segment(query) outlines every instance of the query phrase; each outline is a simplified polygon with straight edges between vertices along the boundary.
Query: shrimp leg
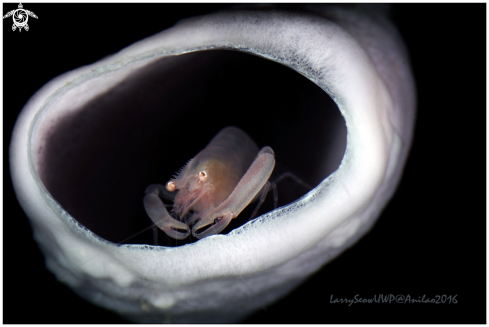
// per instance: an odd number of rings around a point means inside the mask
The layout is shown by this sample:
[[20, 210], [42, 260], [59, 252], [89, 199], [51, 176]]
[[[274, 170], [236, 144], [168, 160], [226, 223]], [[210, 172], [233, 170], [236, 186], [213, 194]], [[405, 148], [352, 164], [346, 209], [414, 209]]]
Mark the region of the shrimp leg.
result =
[[[169, 236], [175, 239], [181, 240], [186, 238], [190, 234], [190, 229], [186, 224], [171, 217], [164, 204], [161, 200], [158, 195], [164, 187], [161, 185], [154, 184], [147, 187], [145, 192], [146, 194], [144, 198], [144, 206], [148, 215], [158, 228], [162, 230]], [[187, 232], [180, 232], [185, 231]]]
[[[269, 146], [262, 148], [245, 174], [241, 179], [233, 191], [226, 200], [215, 209], [196, 223], [192, 229], [192, 234], [199, 239], [221, 232], [229, 223], [232, 219], [238, 216], [241, 212], [257, 195], [265, 186], [274, 168], [275, 164], [274, 152]], [[197, 231], [211, 224], [211, 226], [198, 234]]]
[[264, 186], [263, 188], [257, 196], [257, 198], [259, 194], [259, 199], [258, 203], [255, 208], [249, 220], [252, 220], [256, 215], [261, 206], [265, 200], [266, 197], [272, 184], [269, 182], [267, 182]]
[[284, 179], [288, 177], [293, 179], [297, 183], [310, 190], [313, 188], [310, 186], [295, 175], [289, 172], [286, 172], [281, 175], [273, 182], [267, 182], [262, 190], [259, 194], [259, 202], [249, 220], [249, 221], [253, 219], [257, 213], [259, 209], [263, 203], [271, 187], [273, 191], [273, 195], [274, 207], [276, 209], [278, 206], [278, 201], [277, 184]]

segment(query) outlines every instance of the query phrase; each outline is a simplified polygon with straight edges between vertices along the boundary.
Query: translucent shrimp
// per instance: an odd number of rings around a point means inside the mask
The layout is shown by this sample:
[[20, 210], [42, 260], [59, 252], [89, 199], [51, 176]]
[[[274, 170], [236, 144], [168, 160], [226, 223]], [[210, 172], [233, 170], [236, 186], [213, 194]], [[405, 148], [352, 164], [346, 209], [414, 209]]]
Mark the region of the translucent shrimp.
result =
[[[269, 179], [275, 165], [274, 151], [267, 145], [259, 151], [255, 143], [245, 132], [235, 127], [227, 127], [222, 130], [211, 140], [209, 144], [182, 168], [179, 173], [164, 186], [159, 184], [155, 184], [148, 186], [145, 192], [144, 205], [146, 211], [157, 227], [164, 231], [170, 237], [181, 240], [186, 238], [192, 229], [192, 235], [200, 239], [221, 232], [230, 222], [234, 218], [238, 216], [245, 207], [258, 198], [263, 202], [270, 186]], [[174, 201], [173, 209], [168, 212], [160, 196]], [[172, 195], [177, 191], [176, 197]]]

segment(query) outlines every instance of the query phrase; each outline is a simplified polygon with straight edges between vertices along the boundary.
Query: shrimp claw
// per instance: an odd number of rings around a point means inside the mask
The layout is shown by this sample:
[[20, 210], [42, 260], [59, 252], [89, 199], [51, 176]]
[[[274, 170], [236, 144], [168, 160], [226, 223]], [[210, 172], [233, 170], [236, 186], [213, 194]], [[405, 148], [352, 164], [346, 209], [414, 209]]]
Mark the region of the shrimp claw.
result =
[[148, 215], [158, 228], [162, 230], [169, 236], [175, 239], [180, 240], [185, 239], [189, 235], [190, 231], [189, 227], [186, 224], [171, 217], [162, 201], [158, 195], [163, 191], [164, 187], [162, 185], [154, 184], [147, 187], [145, 192], [146, 194], [144, 198], [144, 207]]

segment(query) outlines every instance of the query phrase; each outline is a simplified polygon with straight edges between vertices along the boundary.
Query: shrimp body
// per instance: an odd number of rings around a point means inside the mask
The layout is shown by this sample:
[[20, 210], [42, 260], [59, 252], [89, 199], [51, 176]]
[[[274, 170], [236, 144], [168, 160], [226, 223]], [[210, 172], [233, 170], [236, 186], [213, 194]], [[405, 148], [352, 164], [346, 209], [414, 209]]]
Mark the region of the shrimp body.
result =
[[[258, 148], [251, 138], [238, 128], [228, 127], [214, 137], [205, 149], [199, 152], [181, 171], [176, 177], [167, 183], [167, 191], [179, 190], [175, 199], [173, 211], [179, 216], [184, 217], [191, 208], [198, 215], [204, 215], [215, 208], [227, 199], [249, 167], [258, 152]], [[198, 219], [196, 216], [193, 220]]]
[[[177, 175], [166, 184], [166, 190], [170, 192], [178, 191], [175, 197], [172, 212], [176, 219], [169, 214], [157, 194], [164, 196], [161, 185], [151, 185], [146, 189], [145, 208], [148, 214], [158, 227], [174, 238], [183, 239], [189, 234], [189, 227], [193, 225], [192, 230], [193, 235], [200, 238], [218, 233], [228, 225], [231, 219], [235, 218], [259, 193], [267, 184], [275, 163], [273, 150], [269, 147], [265, 147], [260, 151], [253, 140], [243, 131], [235, 127], [227, 127], [219, 132], [208, 145], [183, 167]], [[204, 231], [199, 233], [198, 229], [214, 224]]]

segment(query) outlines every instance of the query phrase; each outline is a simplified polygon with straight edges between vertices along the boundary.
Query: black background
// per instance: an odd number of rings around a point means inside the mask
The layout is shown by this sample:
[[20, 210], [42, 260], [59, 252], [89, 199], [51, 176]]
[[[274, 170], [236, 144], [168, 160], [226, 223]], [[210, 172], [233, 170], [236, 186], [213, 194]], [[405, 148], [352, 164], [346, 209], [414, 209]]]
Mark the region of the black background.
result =
[[[414, 142], [401, 184], [372, 231], [355, 246], [311, 277], [300, 287], [280, 301], [253, 315], [245, 322], [254, 323], [486, 323], [486, 290], [485, 147], [485, 90], [486, 4], [400, 4], [392, 6], [392, 15], [409, 49], [418, 91], [418, 109]], [[82, 300], [44, 268], [44, 260], [32, 238], [30, 226], [13, 193], [9, 172], [8, 151], [12, 128], [18, 114], [31, 95], [51, 79], [69, 70], [94, 62], [139, 40], [174, 25], [179, 19], [218, 10], [226, 6], [221, 4], [103, 5], [25, 4], [24, 8], [34, 12], [40, 19], [29, 19], [30, 31], [12, 32], [10, 19], [3, 20], [3, 44], [4, 202], [3, 239], [3, 322], [8, 323], [125, 323], [119, 316]], [[399, 294], [432, 298], [438, 295], [457, 295], [458, 304], [332, 304], [329, 297], [352, 298], [357, 294], [364, 299], [379, 294]], [[3, 4], [3, 14], [17, 8], [17, 4]]]

